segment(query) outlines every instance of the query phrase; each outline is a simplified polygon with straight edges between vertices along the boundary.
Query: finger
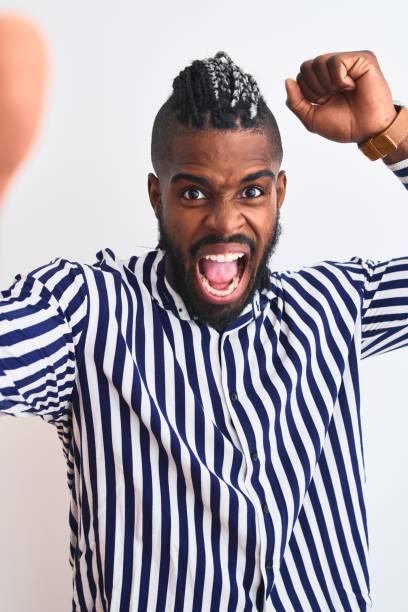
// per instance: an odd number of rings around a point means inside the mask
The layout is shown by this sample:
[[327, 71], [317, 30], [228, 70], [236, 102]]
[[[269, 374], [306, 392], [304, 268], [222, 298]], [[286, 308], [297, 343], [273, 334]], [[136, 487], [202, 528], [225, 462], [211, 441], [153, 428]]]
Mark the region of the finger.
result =
[[313, 90], [305, 80], [302, 74], [299, 73], [296, 79], [297, 83], [300, 88], [303, 95], [307, 100], [316, 104], [320, 100], [324, 94], [319, 93]]
[[313, 92], [314, 96], [318, 99], [326, 95], [327, 89], [323, 87], [318, 78], [313, 68], [314, 60], [307, 60], [301, 64], [300, 70], [300, 74], [302, 77], [303, 82], [307, 87], [307, 88]]
[[348, 70], [352, 66], [347, 66], [340, 54], [340, 55], [333, 55], [327, 59], [327, 66], [330, 76], [332, 82], [338, 89], [353, 90], [355, 87], [355, 83], [353, 79], [348, 75]]
[[312, 64], [312, 68], [320, 84], [326, 95], [330, 95], [334, 93], [338, 88], [332, 81], [330, 73], [327, 65], [327, 61], [319, 57], [314, 60]]
[[287, 95], [287, 99], [286, 103], [289, 109], [295, 114], [308, 130], [312, 131], [314, 113], [316, 109], [310, 101], [305, 98], [299, 85], [294, 79], [286, 79], [285, 84]]

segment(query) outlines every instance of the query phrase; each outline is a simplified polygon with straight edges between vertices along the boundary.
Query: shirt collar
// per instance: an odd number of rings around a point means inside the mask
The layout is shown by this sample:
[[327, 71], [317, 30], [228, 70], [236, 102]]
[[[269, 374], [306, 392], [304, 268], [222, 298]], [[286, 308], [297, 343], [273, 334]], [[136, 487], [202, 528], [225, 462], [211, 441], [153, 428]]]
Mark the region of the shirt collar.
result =
[[[159, 305], [168, 310], [170, 310], [179, 318], [183, 320], [195, 320], [195, 318], [189, 311], [181, 296], [172, 288], [165, 275], [165, 251], [161, 250], [157, 250], [154, 264], [152, 267], [151, 282], [151, 290], [152, 296]], [[266, 305], [272, 300], [278, 298], [278, 290], [275, 277], [271, 273], [271, 283], [269, 288], [256, 292], [251, 303], [247, 304], [235, 320], [226, 328], [230, 331], [242, 326], [259, 317], [262, 313]]]
[[[197, 320], [189, 311], [181, 296], [172, 288], [165, 275], [165, 250], [158, 249], [130, 259], [125, 265], [138, 277], [139, 282], [143, 283], [151, 295], [153, 301], [161, 307], [172, 312], [177, 317], [182, 320]], [[278, 298], [279, 290], [276, 281], [275, 274], [271, 272], [270, 287], [256, 292], [251, 303], [247, 304], [238, 316], [225, 330], [230, 331], [239, 328], [257, 318], [261, 315], [265, 307], [270, 301]], [[111, 266], [117, 268], [119, 263], [111, 249], [104, 249], [97, 254], [98, 260]]]

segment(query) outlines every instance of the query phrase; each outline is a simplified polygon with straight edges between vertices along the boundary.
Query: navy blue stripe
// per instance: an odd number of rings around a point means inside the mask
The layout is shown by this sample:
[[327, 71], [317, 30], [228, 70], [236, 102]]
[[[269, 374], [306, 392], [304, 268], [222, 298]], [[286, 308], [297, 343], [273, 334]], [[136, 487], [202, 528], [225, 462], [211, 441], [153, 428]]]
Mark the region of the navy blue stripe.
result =
[[[305, 601], [311, 609], [341, 612], [366, 608], [370, 588], [367, 561], [368, 534], [363, 485], [364, 463], [360, 413], [359, 358], [408, 345], [408, 256], [379, 263], [355, 257], [345, 262], [325, 262], [293, 272], [271, 273], [271, 288], [258, 295], [221, 334], [190, 315], [181, 298], [165, 284], [165, 255], [160, 249], [123, 263], [108, 249], [99, 253], [96, 265], [84, 267], [62, 259], [40, 268], [0, 294], [0, 407], [11, 415], [36, 414], [55, 427], [67, 464], [67, 481], [71, 496], [69, 523], [71, 531], [70, 560], [75, 573], [73, 609], [163, 610], [205, 607], [211, 611], [264, 609], [268, 597], [277, 611], [298, 610]], [[29, 348], [17, 358], [23, 341]], [[328, 444], [335, 461], [328, 461]], [[327, 526], [334, 522], [335, 538]], [[306, 545], [309, 562], [301, 555]], [[328, 499], [330, 516], [324, 515]], [[46, 339], [51, 330], [57, 338]]]

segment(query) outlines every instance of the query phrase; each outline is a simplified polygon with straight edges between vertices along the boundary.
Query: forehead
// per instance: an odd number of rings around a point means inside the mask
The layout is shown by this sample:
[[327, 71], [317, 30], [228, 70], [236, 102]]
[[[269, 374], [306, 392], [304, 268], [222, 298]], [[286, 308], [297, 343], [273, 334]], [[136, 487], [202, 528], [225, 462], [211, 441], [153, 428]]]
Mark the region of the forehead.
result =
[[183, 168], [196, 166], [208, 171], [218, 173], [235, 171], [239, 174], [249, 168], [254, 168], [261, 165], [276, 171], [277, 161], [275, 160], [272, 143], [266, 134], [249, 130], [220, 131], [216, 130], [190, 130], [175, 136], [171, 144], [168, 169], [171, 175]]

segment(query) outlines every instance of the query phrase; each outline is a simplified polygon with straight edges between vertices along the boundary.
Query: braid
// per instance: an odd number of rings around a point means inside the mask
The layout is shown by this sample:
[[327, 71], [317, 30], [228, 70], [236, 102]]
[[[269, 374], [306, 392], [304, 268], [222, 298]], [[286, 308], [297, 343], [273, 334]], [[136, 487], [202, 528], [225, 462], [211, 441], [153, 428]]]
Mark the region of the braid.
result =
[[208, 73], [212, 88], [214, 98], [219, 107], [221, 106], [221, 98], [223, 94], [229, 99], [229, 106], [232, 110], [239, 103], [240, 99], [244, 102], [250, 101], [248, 111], [250, 119], [254, 119], [257, 113], [260, 92], [257, 84], [252, 75], [244, 73], [242, 69], [235, 64], [227, 53], [220, 51], [212, 58], [208, 58], [202, 61]]
[[236, 65], [226, 52], [218, 51], [214, 57], [193, 61], [191, 65], [182, 70], [174, 80], [172, 106], [177, 113], [178, 120], [184, 125], [199, 128], [205, 123], [204, 116], [210, 112], [210, 119], [209, 126], [217, 128], [232, 128], [238, 117], [244, 125], [248, 126], [250, 121], [256, 118], [261, 97], [259, 88], [253, 76], [244, 72], [240, 67]]
[[152, 136], [152, 159], [154, 168], [169, 152], [169, 142], [176, 132], [182, 128], [231, 130], [236, 129], [253, 129], [269, 133], [273, 142], [275, 151], [278, 157], [282, 158], [282, 147], [279, 130], [275, 118], [267, 105], [253, 76], [244, 72], [225, 51], [219, 51], [212, 57], [194, 61], [182, 70], [174, 80], [172, 94], [160, 109], [155, 119]]

